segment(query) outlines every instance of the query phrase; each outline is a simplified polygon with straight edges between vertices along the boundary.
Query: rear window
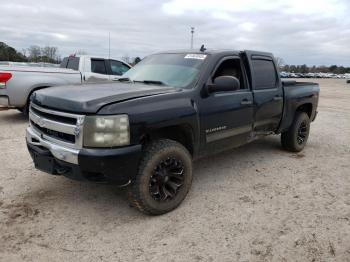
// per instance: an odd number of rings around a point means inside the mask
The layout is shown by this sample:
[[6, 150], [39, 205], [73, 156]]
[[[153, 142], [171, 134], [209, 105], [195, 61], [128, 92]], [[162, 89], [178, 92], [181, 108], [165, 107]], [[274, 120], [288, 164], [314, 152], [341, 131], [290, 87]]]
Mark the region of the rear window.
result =
[[105, 60], [97, 59], [91, 59], [91, 72], [99, 74], [105, 74], [106, 76], [107, 72], [105, 62]]
[[60, 68], [66, 68], [68, 63], [68, 57], [65, 57], [60, 64]]
[[253, 69], [253, 73], [255, 82], [255, 89], [264, 89], [275, 88], [277, 79], [277, 76], [275, 68], [273, 61], [269, 60], [252, 60]]
[[80, 58], [78, 57], [68, 57], [64, 58], [60, 65], [60, 68], [66, 68], [78, 71], [79, 69], [79, 64]]

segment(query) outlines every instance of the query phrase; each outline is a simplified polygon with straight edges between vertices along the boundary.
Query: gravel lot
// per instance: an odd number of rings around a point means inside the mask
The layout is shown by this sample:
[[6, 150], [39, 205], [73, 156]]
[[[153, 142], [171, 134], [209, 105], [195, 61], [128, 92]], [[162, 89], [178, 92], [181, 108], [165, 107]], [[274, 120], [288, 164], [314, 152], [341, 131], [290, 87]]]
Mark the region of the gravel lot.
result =
[[298, 154], [289, 153], [281, 150], [279, 136], [268, 137], [245, 146], [195, 163], [192, 189], [183, 204], [173, 212], [159, 217], [146, 216], [129, 207], [123, 190], [111, 186], [71, 181], [63, 177], [50, 176], [34, 169], [25, 145], [24, 133], [27, 122], [21, 114], [14, 110], [0, 112], [0, 261], [350, 261], [350, 85], [344, 80], [323, 80], [317, 80], [321, 85], [321, 97], [318, 117], [312, 125], [309, 142], [305, 150]]

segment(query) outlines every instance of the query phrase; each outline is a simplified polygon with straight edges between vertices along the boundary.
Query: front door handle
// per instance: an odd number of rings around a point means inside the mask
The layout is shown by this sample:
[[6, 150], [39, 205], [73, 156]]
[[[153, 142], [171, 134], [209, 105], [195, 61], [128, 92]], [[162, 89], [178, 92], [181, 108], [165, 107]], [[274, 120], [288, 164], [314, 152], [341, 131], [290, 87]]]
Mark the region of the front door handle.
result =
[[282, 97], [280, 96], [275, 96], [274, 95], [273, 100], [276, 101], [282, 100]]
[[251, 105], [252, 103], [252, 101], [247, 99], [243, 99], [241, 102], [241, 105]]

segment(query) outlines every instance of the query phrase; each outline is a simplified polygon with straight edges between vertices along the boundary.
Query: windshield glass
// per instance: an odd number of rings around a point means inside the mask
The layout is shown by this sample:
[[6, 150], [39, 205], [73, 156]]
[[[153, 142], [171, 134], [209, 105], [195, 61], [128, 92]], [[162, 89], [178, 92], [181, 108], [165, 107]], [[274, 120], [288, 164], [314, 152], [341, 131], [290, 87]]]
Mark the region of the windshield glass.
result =
[[181, 54], [159, 54], [148, 56], [135, 66], [125, 73], [122, 77], [130, 79], [130, 81], [149, 83], [157, 83], [170, 86], [183, 88], [186, 87], [195, 80], [204, 61], [207, 55], [203, 54], [188, 54], [185, 53]]

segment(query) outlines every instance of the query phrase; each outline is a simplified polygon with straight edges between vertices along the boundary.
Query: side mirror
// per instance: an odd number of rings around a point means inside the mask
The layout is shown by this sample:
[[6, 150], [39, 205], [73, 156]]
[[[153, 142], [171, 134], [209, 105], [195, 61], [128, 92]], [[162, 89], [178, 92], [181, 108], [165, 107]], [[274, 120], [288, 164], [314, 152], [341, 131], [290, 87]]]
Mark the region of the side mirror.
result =
[[230, 76], [220, 76], [216, 78], [215, 77], [213, 85], [208, 85], [207, 88], [208, 93], [218, 92], [223, 91], [232, 91], [239, 90], [240, 88], [240, 82], [236, 77]]

